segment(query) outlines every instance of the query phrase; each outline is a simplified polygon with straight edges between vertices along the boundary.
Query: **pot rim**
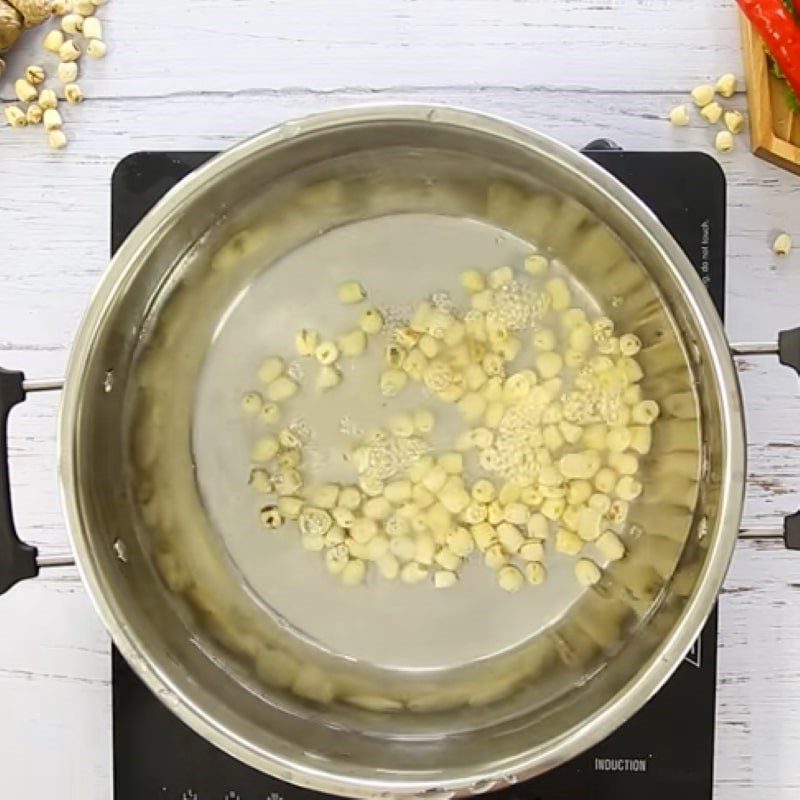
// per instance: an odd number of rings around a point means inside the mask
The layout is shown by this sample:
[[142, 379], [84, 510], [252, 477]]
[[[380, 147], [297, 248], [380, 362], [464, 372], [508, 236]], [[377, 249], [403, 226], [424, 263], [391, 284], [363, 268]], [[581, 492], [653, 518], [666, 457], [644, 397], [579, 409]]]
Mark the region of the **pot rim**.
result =
[[[324, 112], [277, 125], [219, 154], [186, 177], [161, 199], [121, 245], [95, 290], [77, 332], [69, 358], [59, 419], [58, 460], [61, 500], [79, 572], [93, 604], [118, 649], [151, 691], [194, 731], [229, 754], [255, 768], [304, 787], [333, 794], [366, 797], [382, 793], [425, 794], [482, 791], [539, 774], [565, 762], [602, 740], [643, 706], [669, 678], [697, 638], [717, 598], [735, 546], [744, 495], [745, 439], [740, 390], [723, 326], [707, 292], [690, 261], [660, 221], [627, 187], [584, 155], [551, 138], [507, 120], [466, 109], [433, 104], [370, 104]], [[294, 138], [344, 126], [391, 120], [468, 128], [544, 154], [580, 178], [633, 219], [664, 262], [670, 264], [688, 310], [705, 338], [719, 393], [723, 470], [716, 527], [712, 534], [703, 570], [680, 618], [656, 652], [621, 692], [578, 727], [562, 735], [535, 753], [524, 752], [492, 772], [477, 774], [462, 770], [433, 785], [424, 781], [407, 781], [401, 786], [377, 774], [365, 778], [343, 777], [307, 763], [280, 758], [253, 745], [219, 724], [203, 710], [202, 692], [179, 682], [153, 656], [151, 647], [126, 624], [114, 598], [107, 593], [79, 507], [73, 454], [77, 447], [76, 422], [83, 386], [82, 378], [112, 298], [125, 291], [151, 242], [176, 219], [183, 204], [223, 177], [228, 170], [269, 147]]]

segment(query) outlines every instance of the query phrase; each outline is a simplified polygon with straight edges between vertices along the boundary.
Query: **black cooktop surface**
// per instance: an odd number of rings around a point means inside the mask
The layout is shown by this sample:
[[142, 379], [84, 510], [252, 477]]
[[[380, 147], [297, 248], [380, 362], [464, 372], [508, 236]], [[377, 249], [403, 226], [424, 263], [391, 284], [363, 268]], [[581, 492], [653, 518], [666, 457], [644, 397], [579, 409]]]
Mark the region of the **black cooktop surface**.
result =
[[[711, 800], [713, 775], [717, 624], [716, 608], [697, 643], [670, 681], [634, 718], [596, 747], [561, 768], [491, 796], [505, 800]], [[326, 796], [277, 781], [233, 760], [188, 729], [150, 693], [115, 650], [113, 656], [114, 800], [297, 800]], [[721, 314], [723, 310], [725, 283], [725, 179], [715, 160], [698, 153], [650, 153], [597, 150], [587, 153], [637, 193], [671, 231], [701, 275]], [[115, 251], [145, 213], [171, 187], [214, 154], [201, 152], [149, 152], [130, 155], [117, 166], [112, 181], [112, 246]]]

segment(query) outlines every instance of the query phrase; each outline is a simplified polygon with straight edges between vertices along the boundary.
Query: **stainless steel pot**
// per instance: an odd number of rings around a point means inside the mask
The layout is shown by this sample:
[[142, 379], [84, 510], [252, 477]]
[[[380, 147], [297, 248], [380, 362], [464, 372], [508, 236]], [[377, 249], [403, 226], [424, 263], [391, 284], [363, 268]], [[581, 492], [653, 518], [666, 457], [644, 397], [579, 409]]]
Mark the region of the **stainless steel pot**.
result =
[[[155, 694], [192, 728], [230, 754], [276, 777], [323, 791], [352, 796], [481, 792], [546, 771], [602, 739], [640, 708], [671, 674], [695, 639], [717, 597], [739, 530], [745, 471], [745, 443], [738, 381], [721, 324], [698, 276], [677, 244], [638, 199], [589, 159], [535, 132], [466, 111], [419, 105], [364, 107], [315, 116], [267, 131], [212, 160], [176, 187], [132, 233], [109, 266], [77, 334], [65, 379], [59, 438], [59, 466], [64, 508], [77, 562], [89, 593], [120, 651]], [[601, 584], [583, 592], [556, 573], [538, 600], [487, 592], [478, 574], [468, 574], [460, 591], [442, 599], [424, 587], [366, 588], [353, 593], [332, 584], [296, 551], [249, 537], [253, 509], [235, 465], [245, 438], [226, 411], [265, 352], [309, 315], [336, 326], [324, 287], [346, 276], [377, 283], [379, 299], [398, 306], [444, 284], [464, 265], [520, 258], [533, 242], [554, 252], [586, 297], [644, 340], [645, 387], [665, 408], [642, 479], [648, 489], [632, 510], [628, 557], [607, 567]], [[14, 532], [4, 458], [0, 499], [0, 591], [48, 566]], [[28, 391], [56, 388], [60, 383], [27, 381], [18, 373], [0, 373], [3, 420]], [[798, 368], [798, 334], [781, 334], [781, 360]], [[345, 401], [351, 413], [375, 413], [357, 390]], [[336, 412], [316, 402], [302, 410], [311, 423]], [[797, 544], [794, 520], [787, 521], [787, 544]], [[777, 347], [752, 345], [741, 352], [778, 352]]]

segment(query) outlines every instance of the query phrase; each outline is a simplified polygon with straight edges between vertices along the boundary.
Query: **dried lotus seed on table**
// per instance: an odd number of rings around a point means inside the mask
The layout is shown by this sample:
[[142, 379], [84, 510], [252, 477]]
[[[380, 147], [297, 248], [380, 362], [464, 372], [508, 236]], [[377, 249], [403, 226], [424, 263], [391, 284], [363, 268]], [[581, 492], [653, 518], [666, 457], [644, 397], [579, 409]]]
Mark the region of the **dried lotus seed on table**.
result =
[[702, 109], [700, 113], [705, 120], [711, 124], [716, 124], [722, 116], [723, 112], [722, 106], [716, 102], [711, 102]]
[[731, 73], [726, 73], [718, 79], [715, 87], [716, 91], [724, 98], [730, 98], [736, 93], [738, 80], [735, 75]]
[[28, 125], [28, 120], [25, 111], [21, 110], [18, 106], [8, 105], [4, 109], [4, 114], [9, 125], [15, 128], [21, 128]]
[[721, 130], [716, 134], [715, 141], [715, 146], [718, 151], [722, 153], [727, 153], [733, 150], [734, 144], [733, 134], [728, 130]]
[[105, 57], [108, 51], [107, 43], [99, 39], [91, 39], [88, 44], [86, 50], [87, 55], [91, 58], [97, 59], [101, 59]]
[[[72, 39], [67, 39], [61, 46], [59, 49], [58, 54], [62, 62], [73, 62], [78, 60], [82, 53], [81, 47]], [[96, 40], [92, 40], [93, 43]]]
[[669, 114], [669, 120], [673, 126], [685, 126], [689, 124], [690, 118], [685, 105], [681, 104], [672, 109]]
[[48, 132], [47, 137], [47, 143], [55, 150], [60, 150], [67, 146], [67, 136], [60, 128], [56, 128]]
[[774, 253], [781, 256], [785, 256], [791, 251], [792, 245], [792, 239], [787, 233], [783, 232], [778, 235], [775, 240], [772, 248]]
[[40, 65], [29, 65], [25, 71], [25, 78], [31, 85], [38, 86], [44, 82], [46, 75], [45, 71]]
[[65, 40], [65, 36], [61, 30], [55, 29], [49, 32], [45, 37], [43, 43], [43, 47], [47, 50], [54, 53], [58, 53]]
[[723, 116], [724, 123], [729, 132], [735, 135], [741, 133], [744, 127], [744, 117], [741, 112], [734, 110], [726, 110]]
[[691, 96], [696, 106], [702, 108], [712, 102], [715, 92], [715, 87], [709, 84], [696, 86], [691, 92]]

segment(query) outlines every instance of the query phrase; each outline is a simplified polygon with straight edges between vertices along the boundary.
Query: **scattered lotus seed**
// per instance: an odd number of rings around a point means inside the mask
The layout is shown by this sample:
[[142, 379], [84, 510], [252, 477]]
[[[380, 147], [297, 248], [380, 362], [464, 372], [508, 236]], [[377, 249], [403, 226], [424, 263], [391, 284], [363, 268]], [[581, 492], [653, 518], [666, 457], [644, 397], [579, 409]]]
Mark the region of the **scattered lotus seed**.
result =
[[434, 586], [438, 589], [452, 588], [458, 581], [458, 576], [455, 572], [444, 569], [442, 570], [437, 570], [434, 574]]
[[303, 502], [300, 498], [292, 496], [283, 496], [279, 498], [277, 505], [278, 509], [285, 518], [294, 520], [298, 519], [303, 507]]
[[315, 347], [314, 354], [317, 360], [320, 364], [327, 365], [333, 364], [338, 359], [339, 351], [335, 343], [325, 341], [327, 342], [322, 342]]
[[287, 376], [280, 376], [275, 379], [267, 386], [266, 395], [268, 400], [275, 403], [279, 403], [288, 399], [295, 395], [299, 388], [297, 384], [292, 379]]
[[368, 308], [361, 315], [359, 323], [361, 330], [365, 333], [371, 335], [379, 333], [383, 327], [384, 322], [382, 314], [376, 308]]
[[484, 564], [490, 569], [495, 570], [499, 570], [508, 564], [508, 557], [502, 545], [498, 542], [494, 542], [488, 546], [484, 554]]
[[52, 29], [46, 36], [43, 43], [44, 48], [49, 51], [54, 53], [58, 53], [65, 40], [65, 37], [62, 31], [58, 29]]
[[733, 134], [728, 130], [722, 130], [717, 133], [715, 139], [715, 146], [718, 151], [722, 153], [730, 152], [734, 146]]
[[28, 123], [26, 113], [16, 106], [12, 105], [5, 106], [4, 113], [6, 119], [11, 127], [18, 128], [26, 127]]
[[583, 549], [583, 541], [578, 534], [565, 528], [559, 528], [556, 534], [555, 541], [555, 549], [559, 552], [570, 555], [576, 555]]
[[537, 540], [527, 540], [523, 542], [518, 551], [521, 558], [527, 562], [539, 562], [543, 560], [544, 556], [544, 547], [541, 541]]
[[270, 529], [276, 529], [283, 524], [283, 519], [281, 513], [277, 507], [272, 505], [262, 508], [260, 514], [261, 520], [264, 526]]
[[625, 501], [633, 501], [641, 495], [643, 488], [642, 484], [635, 478], [631, 476], [623, 476], [619, 481], [615, 489], [616, 496]]
[[67, 61], [60, 63], [57, 69], [57, 73], [59, 80], [62, 84], [71, 84], [78, 78], [78, 66], [76, 62], [72, 61]]
[[52, 89], [44, 89], [41, 93], [39, 99], [39, 104], [43, 110], [54, 109], [57, 107], [58, 102], [56, 94]]
[[317, 508], [307, 508], [301, 512], [298, 520], [298, 524], [301, 534], [308, 535], [324, 535], [331, 527], [333, 523], [331, 516], [327, 511]]
[[263, 469], [256, 468], [251, 471], [248, 483], [256, 492], [264, 494], [270, 493], [273, 489], [273, 484], [267, 471]]
[[776, 238], [773, 244], [773, 252], [780, 256], [788, 255], [792, 247], [792, 240], [788, 233], [781, 233]]
[[62, 118], [59, 112], [54, 109], [48, 109], [44, 111], [43, 119], [45, 130], [49, 132], [60, 130], [63, 124]]
[[268, 462], [277, 455], [279, 448], [279, 442], [275, 437], [271, 436], [260, 438], [255, 444], [251, 452], [251, 460], [258, 463]]
[[733, 96], [737, 89], [737, 79], [735, 75], [731, 73], [723, 74], [717, 81], [716, 86], [716, 92], [725, 98], [729, 98]]
[[491, 289], [498, 289], [512, 282], [514, 278], [513, 270], [508, 265], [491, 270], [488, 276], [488, 283]]
[[729, 110], [724, 112], [723, 118], [725, 126], [732, 134], [737, 135], [743, 130], [744, 124], [744, 116], [738, 110]]
[[298, 355], [302, 357], [308, 357], [314, 355], [316, 349], [318, 344], [318, 335], [315, 331], [307, 329], [301, 329], [295, 336], [295, 349]]
[[712, 102], [715, 92], [715, 88], [709, 84], [696, 86], [691, 92], [692, 98], [696, 106], [702, 108]]
[[498, 584], [505, 591], [513, 593], [519, 591], [524, 584], [524, 576], [514, 565], [505, 565], [498, 572]]
[[283, 374], [285, 367], [283, 360], [278, 357], [273, 357], [266, 360], [261, 366], [258, 373], [261, 381], [266, 384], [270, 384]]
[[44, 82], [46, 75], [45, 71], [41, 66], [35, 65], [29, 65], [25, 71], [25, 78], [32, 86], [38, 86]]
[[366, 292], [363, 286], [358, 281], [347, 281], [340, 285], [337, 293], [339, 301], [345, 304], [357, 304], [366, 298]]
[[105, 57], [109, 48], [106, 43], [99, 39], [91, 39], [87, 46], [86, 53], [91, 58], [100, 59]]
[[249, 391], [245, 393], [242, 398], [241, 404], [244, 411], [250, 414], [256, 414], [263, 409], [263, 401], [260, 395], [256, 392]]
[[367, 343], [366, 333], [360, 329], [355, 329], [341, 336], [337, 340], [339, 349], [344, 356], [350, 357], [354, 357], [362, 355], [366, 349]]
[[325, 556], [326, 567], [331, 574], [340, 575], [348, 563], [349, 559], [349, 550], [345, 544], [339, 544], [327, 550]]
[[84, 17], [82, 15], [75, 13], [68, 13], [61, 19], [61, 27], [64, 32], [71, 35], [75, 35], [79, 33], [83, 30]]
[[340, 576], [343, 584], [350, 587], [357, 586], [364, 582], [366, 574], [366, 565], [364, 561], [360, 559], [353, 559], [348, 561], [342, 570]]
[[716, 102], [711, 102], [701, 109], [701, 115], [705, 120], [711, 124], [716, 124], [722, 116], [723, 110], [720, 104]]
[[83, 22], [82, 31], [85, 38], [90, 39], [103, 39], [103, 30], [101, 21], [95, 16], [87, 16]]
[[548, 259], [540, 254], [535, 253], [526, 257], [524, 264], [525, 270], [531, 274], [537, 276], [543, 274], [548, 269], [549, 263]]
[[469, 269], [461, 272], [461, 284], [464, 289], [471, 294], [475, 294], [484, 290], [485, 288], [485, 279], [482, 273], [476, 269]]
[[613, 531], [606, 530], [594, 543], [598, 550], [607, 558], [612, 561], [616, 561], [622, 559], [625, 554], [625, 549], [623, 543]]
[[634, 356], [641, 350], [642, 344], [638, 336], [628, 333], [619, 337], [620, 354], [627, 356]]
[[585, 587], [589, 587], [595, 585], [600, 581], [602, 574], [598, 566], [591, 559], [581, 558], [576, 563], [574, 569], [575, 576], [579, 584]]
[[404, 371], [396, 369], [385, 370], [381, 375], [379, 383], [381, 394], [385, 397], [393, 397], [400, 393], [407, 383], [408, 375]]
[[65, 98], [70, 105], [76, 105], [82, 103], [84, 99], [83, 91], [79, 85], [75, 83], [68, 83], [64, 88], [64, 94]]
[[280, 419], [280, 410], [278, 404], [269, 402], [271, 403], [265, 403], [261, 409], [260, 414], [260, 418], [265, 422], [269, 424], [274, 424]]
[[74, 40], [68, 39], [61, 46], [58, 51], [59, 56], [62, 62], [70, 62], [77, 61], [80, 57], [82, 52], [80, 47]]
[[690, 119], [686, 106], [682, 104], [672, 108], [669, 114], [669, 120], [672, 125], [677, 126], [688, 126]]
[[338, 500], [340, 506], [347, 509], [355, 510], [361, 505], [361, 491], [356, 487], [351, 486], [347, 487], [344, 487], [340, 492]]
[[35, 101], [38, 97], [38, 91], [35, 86], [25, 79], [17, 79], [14, 84], [14, 90], [17, 97], [21, 102], [28, 103]]
[[342, 379], [341, 372], [335, 366], [329, 365], [323, 365], [320, 369], [315, 380], [315, 387], [317, 392], [324, 393], [334, 388], [339, 385]]
[[28, 107], [26, 113], [27, 122], [31, 125], [39, 125], [42, 121], [44, 112], [41, 106], [36, 103], [31, 103]]
[[429, 571], [427, 566], [411, 561], [403, 566], [400, 572], [400, 578], [403, 582], [410, 583], [417, 583], [424, 580], [428, 577]]
[[660, 409], [657, 403], [652, 400], [642, 400], [632, 408], [632, 421], [642, 424], [651, 424], [656, 420], [660, 413]]
[[535, 585], [540, 585], [545, 582], [547, 575], [546, 570], [543, 564], [539, 562], [531, 562], [525, 565], [525, 576], [530, 584]]

